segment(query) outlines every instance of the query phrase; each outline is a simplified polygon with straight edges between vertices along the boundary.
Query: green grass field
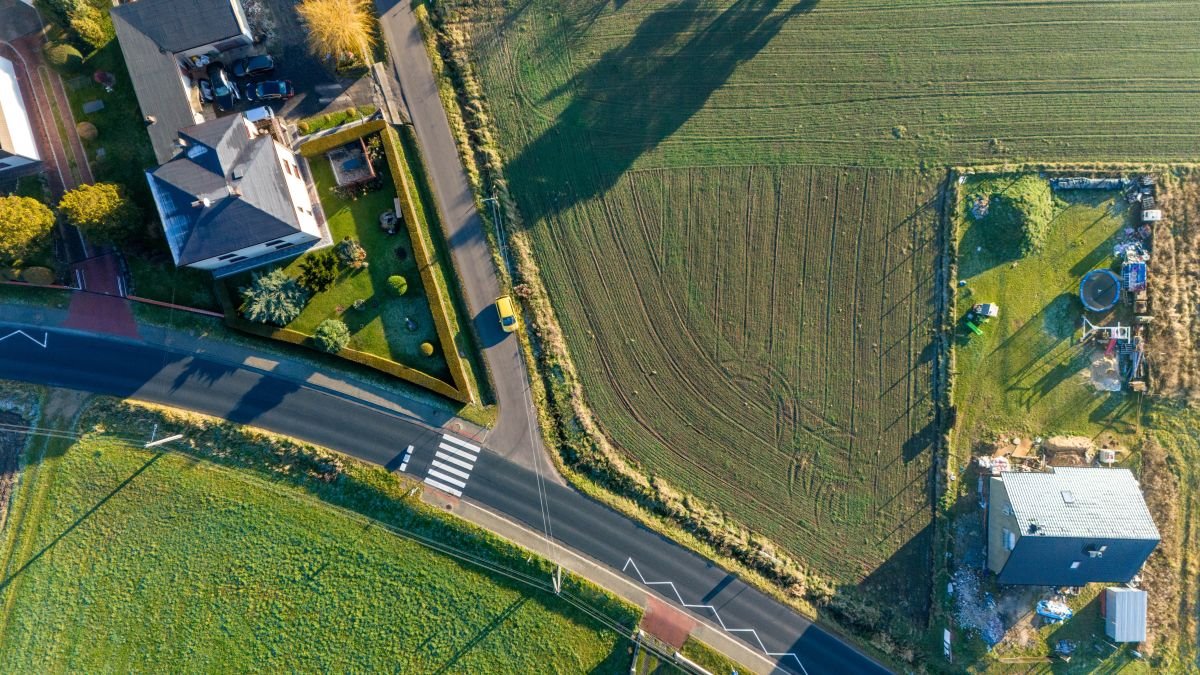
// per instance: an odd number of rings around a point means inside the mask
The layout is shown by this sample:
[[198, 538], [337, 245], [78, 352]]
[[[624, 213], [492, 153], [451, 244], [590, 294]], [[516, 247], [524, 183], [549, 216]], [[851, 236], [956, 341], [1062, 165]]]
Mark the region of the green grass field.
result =
[[[347, 461], [332, 484], [312, 475], [329, 461], [300, 446], [243, 433], [232, 426], [193, 421], [104, 400], [78, 426], [89, 433], [79, 442], [41, 437], [32, 444], [22, 484], [0, 546], [0, 668], [7, 672], [84, 672], [178, 670], [231, 672], [255, 670], [453, 672], [625, 672], [630, 664], [626, 642], [550, 594], [532, 591], [392, 534], [380, 523], [322, 504], [369, 505], [382, 517], [514, 569], [529, 564], [515, 548], [435, 514], [421, 513], [401, 497], [408, 487], [386, 472]], [[158, 453], [117, 443], [151, 420], [187, 434], [193, 452], [216, 463], [169, 452]], [[633, 611], [593, 590], [572, 589], [624, 621], [636, 621]], [[46, 407], [50, 427], [70, 429], [69, 414], [52, 401]]]
[[[990, 245], [982, 227], [962, 218], [959, 230], [959, 278], [968, 283], [960, 292], [959, 315], [965, 314], [973, 303], [995, 302], [1000, 305], [1000, 316], [984, 325], [984, 335], [968, 337], [963, 323], [957, 324], [956, 376], [954, 402], [959, 412], [955, 436], [958, 455], [964, 458], [975, 441], [997, 439], [1000, 434], [1019, 433], [1034, 435], [1077, 434], [1097, 438], [1106, 433], [1120, 439], [1127, 447], [1135, 439], [1138, 398], [1135, 394], [1099, 392], [1085, 378], [1095, 348], [1079, 342], [1083, 307], [1078, 295], [1080, 279], [1089, 271], [1114, 265], [1113, 247], [1123, 229], [1131, 224], [1129, 208], [1118, 192], [1055, 192], [1063, 207], [1054, 218], [1046, 249], [1026, 258]], [[971, 178], [963, 187], [963, 194], [990, 185], [1002, 186], [1009, 178]]]

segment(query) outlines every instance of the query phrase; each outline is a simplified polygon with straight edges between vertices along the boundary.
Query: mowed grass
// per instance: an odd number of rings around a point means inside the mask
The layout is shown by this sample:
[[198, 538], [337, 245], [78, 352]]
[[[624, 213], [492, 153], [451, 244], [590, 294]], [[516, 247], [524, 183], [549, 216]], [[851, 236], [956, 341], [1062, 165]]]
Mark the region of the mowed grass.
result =
[[[984, 335], [968, 337], [961, 320], [957, 325], [956, 373], [954, 402], [959, 412], [955, 443], [964, 453], [977, 441], [991, 441], [1004, 432], [1038, 435], [1079, 434], [1096, 438], [1107, 432], [1131, 441], [1137, 418], [1137, 394], [1097, 392], [1087, 379], [1094, 346], [1078, 343], [1084, 311], [1077, 293], [1082, 276], [1095, 268], [1111, 268], [1116, 261], [1112, 252], [1124, 228], [1131, 224], [1131, 210], [1117, 191], [1060, 191], [1055, 193], [1063, 208], [1056, 214], [1045, 251], [1025, 257], [991, 246], [981, 226], [964, 219], [959, 232], [959, 277], [968, 283], [959, 296], [958, 319], [975, 303], [995, 302], [1000, 305], [1000, 316], [983, 326]], [[985, 184], [1001, 186], [1006, 178], [971, 178], [963, 188], [963, 194]], [[1088, 313], [1091, 320], [1104, 324], [1096, 315]]]
[[[379, 214], [392, 209], [396, 193], [386, 166], [382, 167], [383, 188], [353, 200], [343, 200], [333, 192], [335, 181], [329, 162], [323, 155], [309, 161], [313, 177], [335, 243], [347, 236], [357, 239], [368, 253], [368, 269], [356, 270], [343, 267], [335, 284], [325, 291], [314, 295], [302, 313], [286, 327], [311, 336], [322, 321], [332, 318], [343, 320], [351, 331], [350, 348], [392, 360], [445, 380], [449, 379], [449, 372], [443, 356], [429, 304], [412, 252], [412, 245], [406, 229], [400, 226], [394, 235], [387, 235], [378, 225]], [[409, 290], [402, 296], [396, 296], [386, 281], [392, 275], [405, 276]], [[304, 255], [286, 265], [288, 274], [299, 276]], [[424, 341], [439, 347], [432, 356], [425, 356], [419, 348]], [[362, 309], [354, 309], [353, 304], [358, 298], [365, 301]], [[410, 317], [417, 328], [411, 331], [405, 325]], [[407, 254], [402, 261], [396, 253], [398, 246]]]
[[[253, 470], [233, 470], [180, 455], [131, 448], [94, 434], [78, 442], [37, 439], [0, 550], [1, 564], [0, 669], [6, 672], [295, 671], [382, 672], [625, 672], [629, 662], [626, 643], [552, 596], [513, 585], [395, 535], [366, 520], [321, 504], [290, 482], [319, 484], [324, 500], [353, 499], [353, 491], [381, 484], [377, 469], [355, 469], [331, 485], [303, 479], [294, 453], [288, 467], [271, 465], [277, 477], [266, 481]], [[246, 456], [280, 462], [228, 427], [209, 431], [205, 449], [222, 463], [246, 461]], [[436, 538], [464, 548], [473, 536], [447, 522]], [[89, 422], [127, 433], [120, 418], [92, 416]], [[506, 555], [472, 549], [503, 565]], [[410, 508], [397, 501], [386, 508], [397, 515]], [[201, 428], [182, 428], [190, 439], [205, 434]], [[370, 503], [381, 509], [389, 502], [376, 499]]]

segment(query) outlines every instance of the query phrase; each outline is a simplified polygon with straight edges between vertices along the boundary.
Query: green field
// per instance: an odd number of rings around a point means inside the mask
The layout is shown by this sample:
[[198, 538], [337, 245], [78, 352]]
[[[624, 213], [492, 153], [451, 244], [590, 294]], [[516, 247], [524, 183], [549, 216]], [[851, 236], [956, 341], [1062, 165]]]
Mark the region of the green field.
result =
[[[0, 668], [7, 672], [140, 672], [168, 670], [243, 672], [252, 670], [370, 672], [625, 672], [629, 666], [628, 643], [552, 595], [533, 591], [390, 533], [385, 525], [321, 503], [370, 505], [381, 517], [502, 565], [531, 572], [541, 565], [513, 547], [401, 500], [408, 487], [381, 469], [358, 466], [343, 458], [333, 483], [322, 479], [331, 458], [298, 445], [245, 434], [230, 425], [191, 422], [108, 401], [86, 413], [78, 428], [89, 433], [79, 442], [41, 437], [32, 443], [20, 489], [0, 544]], [[216, 463], [181, 454], [134, 449], [118, 441], [152, 421], [187, 434], [192, 450]], [[573, 582], [571, 591], [625, 622], [637, 621], [632, 609]], [[52, 400], [47, 406], [50, 426], [67, 429], [70, 413]]]
[[1101, 0], [1064, 3], [987, 1], [755, 0], [617, 2], [532, 0], [441, 4], [449, 32], [465, 35], [505, 164], [505, 171], [587, 398], [606, 434], [650, 473], [710, 502], [838, 583], [875, 585], [889, 604], [903, 596], [918, 615], [929, 566], [931, 397], [939, 184], [948, 165], [1023, 161], [1181, 160], [1193, 157], [1200, 126], [1200, 4], [1178, 0], [1125, 3]]
[[[1022, 258], [1014, 251], [991, 247], [981, 225], [970, 224], [969, 216], [961, 218], [959, 229], [959, 278], [968, 284], [959, 293], [958, 314], [963, 316], [973, 303], [998, 303], [1001, 315], [984, 326], [984, 335], [968, 337], [962, 322], [957, 325], [956, 371], [954, 401], [959, 413], [955, 439], [958, 456], [966, 457], [974, 442], [998, 439], [1003, 434], [1113, 436], [1128, 448], [1135, 436], [1138, 398], [1135, 394], [1098, 392], [1085, 378], [1095, 348], [1079, 342], [1083, 307], [1078, 295], [1080, 280], [1090, 270], [1114, 266], [1113, 247], [1123, 229], [1131, 223], [1130, 210], [1118, 192], [1062, 191], [1054, 193], [1060, 202], [1045, 250]], [[1000, 191], [1010, 178], [971, 178], [962, 188], [962, 194], [988, 186]], [[1107, 323], [1090, 314], [1094, 322]], [[967, 205], [959, 203], [960, 215]]]

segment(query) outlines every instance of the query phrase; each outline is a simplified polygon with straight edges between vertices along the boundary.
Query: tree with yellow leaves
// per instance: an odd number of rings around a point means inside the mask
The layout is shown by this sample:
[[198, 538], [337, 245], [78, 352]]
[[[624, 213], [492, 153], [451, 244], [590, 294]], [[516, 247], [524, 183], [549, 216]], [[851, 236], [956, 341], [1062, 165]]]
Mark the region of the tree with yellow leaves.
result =
[[308, 42], [310, 51], [319, 58], [331, 59], [339, 66], [356, 64], [368, 65], [371, 61], [370, 53], [375, 43], [373, 7], [370, 0], [304, 0], [295, 8], [308, 32]]

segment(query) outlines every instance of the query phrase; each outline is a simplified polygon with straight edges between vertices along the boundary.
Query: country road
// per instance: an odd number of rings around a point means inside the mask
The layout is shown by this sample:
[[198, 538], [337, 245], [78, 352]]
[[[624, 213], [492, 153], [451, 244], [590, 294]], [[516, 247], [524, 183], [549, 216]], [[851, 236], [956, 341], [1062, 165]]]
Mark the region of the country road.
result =
[[427, 53], [409, 2], [376, 1], [394, 75], [401, 93], [401, 104], [412, 123], [420, 144], [446, 232], [449, 247], [464, 288], [468, 308], [495, 386], [499, 415], [498, 421], [487, 437], [488, 446], [506, 458], [541, 473], [556, 482], [563, 483], [545, 453], [529, 389], [529, 378], [516, 335], [505, 334], [500, 328], [493, 302], [502, 292], [480, 216], [443, 107]]
[[[433, 480], [461, 493], [462, 498], [541, 532], [545, 528], [537, 479], [529, 469], [479, 445], [342, 394], [243, 365], [202, 358], [141, 342], [33, 326], [0, 323], [0, 378], [39, 383], [159, 403], [228, 419], [312, 442], [427, 482]], [[774, 655], [781, 670], [808, 675], [888, 672], [854, 648], [705, 559], [567, 487], [551, 483], [543, 488], [555, 541], [637, 582], [669, 582], [649, 587], [675, 605], [683, 603], [713, 607], [688, 608], [697, 618], [735, 630], [730, 635]]]

